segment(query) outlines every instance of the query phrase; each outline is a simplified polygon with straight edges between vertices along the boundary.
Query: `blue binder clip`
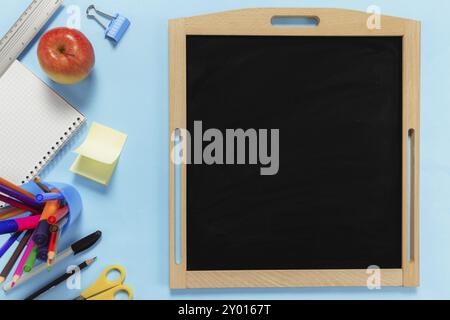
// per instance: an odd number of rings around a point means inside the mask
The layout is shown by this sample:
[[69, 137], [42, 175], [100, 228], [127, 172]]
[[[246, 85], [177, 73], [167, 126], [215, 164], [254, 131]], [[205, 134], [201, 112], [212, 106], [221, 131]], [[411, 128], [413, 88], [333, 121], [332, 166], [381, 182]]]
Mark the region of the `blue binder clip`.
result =
[[[96, 21], [105, 31], [105, 37], [117, 43], [121, 40], [130, 25], [130, 21], [125, 17], [119, 14], [112, 16], [101, 11], [96, 9], [94, 5], [90, 5], [86, 11], [87, 17]], [[91, 14], [91, 11], [95, 11], [96, 14], [106, 19], [110, 20], [109, 26], [105, 26], [94, 14]]]

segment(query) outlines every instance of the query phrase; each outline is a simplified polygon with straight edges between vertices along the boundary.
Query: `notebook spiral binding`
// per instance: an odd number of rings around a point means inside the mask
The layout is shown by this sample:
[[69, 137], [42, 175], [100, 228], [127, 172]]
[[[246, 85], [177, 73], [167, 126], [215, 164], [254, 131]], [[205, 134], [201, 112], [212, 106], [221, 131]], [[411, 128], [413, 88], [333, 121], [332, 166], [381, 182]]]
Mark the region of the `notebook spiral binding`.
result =
[[42, 158], [36, 165], [33, 169], [29, 171], [30, 174], [24, 178], [21, 183], [24, 184], [30, 181], [42, 171], [53, 159], [56, 156], [57, 152], [65, 146], [69, 140], [69, 138], [77, 133], [77, 132], [85, 122], [85, 119], [78, 117], [62, 136], [60, 137], [60, 141], [56, 141]]
[[[78, 117], [61, 137], [59, 141], [56, 141], [38, 163], [36, 163], [35, 167], [29, 171], [29, 175], [25, 177], [21, 182], [22, 185], [25, 184], [35, 178], [54, 158], [59, 150], [63, 148], [68, 142], [72, 136], [76, 134], [86, 121], [86, 119]], [[0, 208], [4, 208], [6, 205], [0, 202]]]

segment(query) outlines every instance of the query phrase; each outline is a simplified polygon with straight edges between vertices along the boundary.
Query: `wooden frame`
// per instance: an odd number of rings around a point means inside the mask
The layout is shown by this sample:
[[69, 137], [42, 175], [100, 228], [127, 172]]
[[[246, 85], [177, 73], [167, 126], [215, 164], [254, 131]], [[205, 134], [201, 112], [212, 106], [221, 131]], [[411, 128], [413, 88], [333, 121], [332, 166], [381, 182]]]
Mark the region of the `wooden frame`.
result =
[[[402, 251], [402, 269], [381, 269], [381, 286], [419, 286], [419, 148], [420, 126], [420, 22], [387, 16], [381, 17], [382, 29], [369, 30], [367, 26], [368, 14], [361, 12], [336, 9], [245, 9], [195, 17], [170, 20], [169, 25], [170, 61], [170, 134], [180, 128], [186, 128], [186, 89], [186, 35], [248, 35], [263, 36], [267, 35], [290, 36], [401, 36], [403, 40], [403, 142]], [[186, 256], [187, 252], [186, 243], [186, 165], [182, 165], [181, 184], [181, 264], [176, 264], [175, 253], [175, 165], [170, 161], [170, 287], [174, 289], [197, 288], [252, 287], [293, 287], [342, 286], [366, 286], [368, 277], [367, 270], [305, 270], [283, 271], [276, 270], [260, 271], [187, 271]], [[291, 16], [314, 17], [319, 19], [319, 26], [311, 28], [287, 27], [273, 27], [270, 20], [277, 16]]]

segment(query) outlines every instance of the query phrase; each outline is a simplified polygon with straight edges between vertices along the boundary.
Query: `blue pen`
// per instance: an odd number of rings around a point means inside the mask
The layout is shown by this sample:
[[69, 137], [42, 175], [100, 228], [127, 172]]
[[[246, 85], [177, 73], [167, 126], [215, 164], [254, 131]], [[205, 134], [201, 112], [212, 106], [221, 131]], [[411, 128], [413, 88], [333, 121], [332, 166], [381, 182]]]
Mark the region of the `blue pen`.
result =
[[38, 248], [37, 259], [41, 260], [39, 261], [47, 262], [48, 258], [48, 245], [44, 245], [46, 246], [40, 247]]
[[64, 196], [60, 193], [42, 193], [44, 194], [40, 194], [36, 195], [36, 201], [39, 203], [51, 201], [56, 200], [64, 200]]
[[33, 234], [32, 237], [33, 240], [38, 247], [41, 248], [48, 245], [49, 238], [50, 234], [49, 230], [50, 226], [47, 220], [42, 220], [35, 229]]
[[1, 221], [0, 222], [0, 235], [8, 234], [25, 230], [32, 230], [36, 228], [39, 222], [40, 217], [37, 215], [32, 216], [20, 218]]
[[11, 247], [16, 241], [20, 236], [22, 233], [23, 232], [18, 232], [14, 234], [7, 240], [7, 241], [0, 249], [0, 258], [2, 258], [5, 254]]

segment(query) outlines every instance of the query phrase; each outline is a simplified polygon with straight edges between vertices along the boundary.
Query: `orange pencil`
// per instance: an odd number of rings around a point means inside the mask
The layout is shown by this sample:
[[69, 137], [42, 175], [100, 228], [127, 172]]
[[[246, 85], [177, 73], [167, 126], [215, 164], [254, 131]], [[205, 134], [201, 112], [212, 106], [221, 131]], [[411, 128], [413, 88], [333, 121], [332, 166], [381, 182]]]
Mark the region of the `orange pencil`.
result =
[[29, 197], [34, 200], [36, 196], [29, 192], [2, 178], [0, 178], [0, 184], [21, 194], [25, 196]]
[[51, 191], [47, 186], [42, 183], [39, 177], [36, 177], [34, 180], [34, 181], [43, 192], [50, 193]]
[[14, 208], [12, 207], [5, 210], [2, 210], [0, 214], [0, 221], [1, 221], [15, 217], [19, 215], [21, 215], [27, 212], [26, 210]]
[[[46, 203], [43, 211], [41, 217], [40, 221], [44, 221], [48, 220], [48, 218], [54, 215], [60, 207], [60, 201], [58, 200], [54, 200]], [[55, 191], [57, 190], [52, 190], [52, 192]]]
[[55, 224], [59, 221], [61, 220], [68, 214], [69, 210], [68, 206], [65, 206], [65, 207], [58, 209], [56, 213], [48, 218], [48, 222], [50, 225], [54, 225]]

